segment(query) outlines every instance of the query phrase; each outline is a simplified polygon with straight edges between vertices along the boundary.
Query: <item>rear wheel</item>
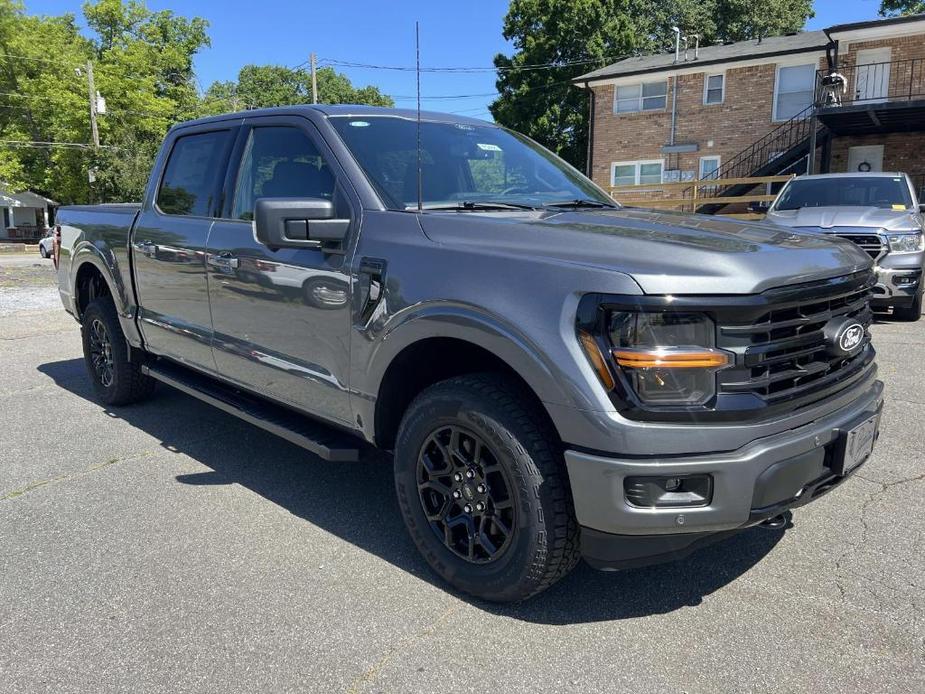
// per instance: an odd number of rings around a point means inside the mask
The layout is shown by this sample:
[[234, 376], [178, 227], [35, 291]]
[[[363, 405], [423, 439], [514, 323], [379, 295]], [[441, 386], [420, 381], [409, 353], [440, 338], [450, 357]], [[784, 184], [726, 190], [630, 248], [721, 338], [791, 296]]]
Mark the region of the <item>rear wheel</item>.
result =
[[41, 258], [46, 259], [49, 257], [49, 256], [43, 244], [39, 244], [40, 254]]
[[107, 405], [124, 405], [144, 399], [153, 392], [155, 381], [141, 372], [141, 364], [128, 360], [128, 347], [121, 329], [115, 307], [108, 297], [95, 299], [88, 304], [81, 317], [83, 349], [87, 368], [96, 393], [100, 400]]
[[922, 314], [922, 305], [923, 295], [920, 291], [915, 297], [912, 303], [908, 306], [894, 308], [893, 315], [899, 320], [910, 322], [918, 321]]
[[415, 544], [433, 569], [450, 584], [463, 591], [484, 599], [504, 602], [522, 600], [541, 592], [568, 573], [578, 561], [578, 530], [560, 447], [543, 423], [545, 419], [517, 385], [498, 374], [475, 374], [455, 378], [433, 385], [418, 396], [408, 408], [399, 431], [395, 453], [396, 488], [403, 517]]

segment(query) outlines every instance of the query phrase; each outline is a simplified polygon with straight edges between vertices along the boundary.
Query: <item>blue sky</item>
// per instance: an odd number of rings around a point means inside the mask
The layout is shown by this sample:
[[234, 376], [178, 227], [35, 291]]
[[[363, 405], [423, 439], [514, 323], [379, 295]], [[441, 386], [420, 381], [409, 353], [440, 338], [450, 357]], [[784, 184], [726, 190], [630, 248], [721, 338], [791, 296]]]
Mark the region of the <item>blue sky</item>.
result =
[[[248, 63], [294, 65], [305, 62], [312, 50], [321, 58], [382, 65], [414, 65], [414, 21], [421, 21], [422, 66], [491, 67], [494, 54], [511, 50], [501, 35], [502, 21], [508, 5], [507, 0], [472, 0], [454, 3], [447, 0], [342, 0], [338, 1], [262, 0], [147, 0], [151, 9], [171, 9], [178, 14], [204, 16], [210, 23], [211, 48], [196, 57], [196, 70], [203, 89], [216, 80], [234, 79], [240, 67]], [[494, 74], [490, 72], [422, 74], [422, 94], [426, 97], [446, 95], [486, 95], [494, 92]], [[337, 67], [357, 85], [373, 83], [395, 98], [399, 106], [413, 106], [415, 92], [414, 72]], [[815, 0], [816, 17], [806, 25], [810, 29], [876, 17], [880, 0]], [[468, 98], [424, 100], [425, 107], [488, 119], [487, 105], [494, 99], [489, 95]], [[36, 14], [80, 13], [81, 0], [26, 0], [27, 11]]]

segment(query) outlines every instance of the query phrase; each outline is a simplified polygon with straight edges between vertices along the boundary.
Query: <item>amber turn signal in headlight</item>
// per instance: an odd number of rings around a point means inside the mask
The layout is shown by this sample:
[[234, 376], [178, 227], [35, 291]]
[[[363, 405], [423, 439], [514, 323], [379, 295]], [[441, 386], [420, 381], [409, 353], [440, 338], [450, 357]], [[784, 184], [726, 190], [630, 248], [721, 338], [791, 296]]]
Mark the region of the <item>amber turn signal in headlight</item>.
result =
[[603, 356], [594, 337], [585, 331], [578, 331], [579, 338], [586, 355], [597, 374], [602, 384], [608, 391], [614, 389], [615, 383], [612, 374], [606, 364]]
[[612, 352], [618, 364], [623, 367], [636, 368], [720, 368], [729, 364], [729, 355], [721, 351], [710, 349], [695, 350], [683, 349], [617, 349]]

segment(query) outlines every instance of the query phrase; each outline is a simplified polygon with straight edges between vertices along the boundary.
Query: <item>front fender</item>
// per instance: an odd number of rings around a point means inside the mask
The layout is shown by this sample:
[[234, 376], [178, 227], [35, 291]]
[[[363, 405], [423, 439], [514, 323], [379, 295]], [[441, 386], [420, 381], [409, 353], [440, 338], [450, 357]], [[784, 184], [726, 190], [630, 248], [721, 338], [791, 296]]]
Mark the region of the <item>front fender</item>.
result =
[[[524, 380], [544, 405], [553, 404], [570, 409], [592, 407], [597, 400], [593, 391], [596, 381], [588, 382], [589, 368], [580, 357], [578, 343], [574, 336], [574, 306], [564, 306], [562, 323], [565, 334], [550, 329], [545, 331], [535, 325], [533, 333], [479, 307], [467, 304], [442, 301], [411, 306], [390, 317], [388, 323], [359, 334], [367, 338], [354, 341], [356, 349], [351, 385], [355, 401], [354, 408], [363, 424], [364, 433], [373, 440], [376, 400], [388, 368], [406, 348], [430, 338], [451, 338], [483, 348], [501, 360]], [[555, 423], [553, 411], [546, 408]]]

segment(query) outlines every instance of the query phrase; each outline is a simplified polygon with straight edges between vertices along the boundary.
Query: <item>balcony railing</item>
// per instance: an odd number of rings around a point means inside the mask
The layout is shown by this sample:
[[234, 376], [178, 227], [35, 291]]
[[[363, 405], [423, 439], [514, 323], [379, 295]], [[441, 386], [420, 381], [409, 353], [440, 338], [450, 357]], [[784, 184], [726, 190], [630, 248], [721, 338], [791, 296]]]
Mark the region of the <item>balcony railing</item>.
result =
[[821, 108], [882, 103], [925, 99], [925, 58], [914, 58], [887, 62], [842, 66], [836, 71], [844, 78], [834, 81], [826, 70], [817, 71], [815, 98], [816, 105]]

